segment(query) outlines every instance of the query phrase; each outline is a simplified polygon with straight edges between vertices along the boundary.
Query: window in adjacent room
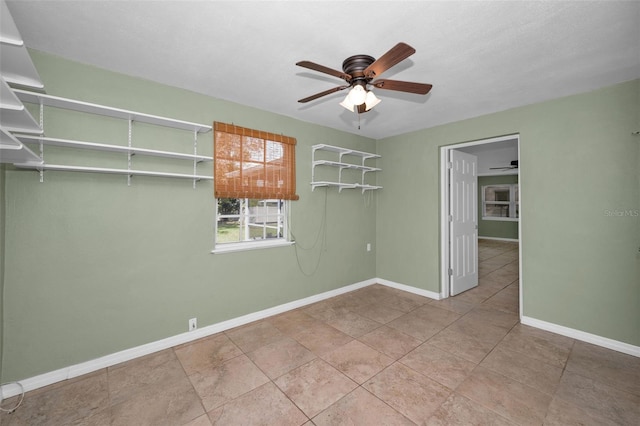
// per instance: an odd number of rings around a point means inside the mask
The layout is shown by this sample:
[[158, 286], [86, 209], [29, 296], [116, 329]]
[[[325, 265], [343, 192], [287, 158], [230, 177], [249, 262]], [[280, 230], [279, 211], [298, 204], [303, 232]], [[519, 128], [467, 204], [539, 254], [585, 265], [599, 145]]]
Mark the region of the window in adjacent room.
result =
[[494, 220], [517, 221], [519, 217], [519, 188], [518, 184], [501, 184], [499, 185], [491, 185], [483, 186], [482, 191], [483, 215], [482, 220]]
[[295, 190], [295, 138], [245, 128], [229, 124], [215, 122], [214, 127], [214, 189], [216, 201], [215, 252], [220, 252], [269, 247], [280, 245], [291, 244], [288, 233], [289, 209], [289, 201], [298, 199]]

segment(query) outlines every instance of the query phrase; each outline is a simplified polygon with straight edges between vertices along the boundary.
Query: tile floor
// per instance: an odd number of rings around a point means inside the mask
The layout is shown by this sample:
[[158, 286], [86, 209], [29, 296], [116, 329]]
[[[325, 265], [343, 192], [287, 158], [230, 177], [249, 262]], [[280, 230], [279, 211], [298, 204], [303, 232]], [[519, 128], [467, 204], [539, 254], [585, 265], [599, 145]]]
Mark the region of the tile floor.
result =
[[16, 413], [0, 415], [1, 425], [192, 425], [369, 425], [640, 425], [640, 359], [526, 326], [518, 323], [518, 256], [516, 244], [483, 240], [480, 245], [480, 286], [448, 300], [436, 301], [380, 285], [375, 285], [71, 380], [28, 393]]

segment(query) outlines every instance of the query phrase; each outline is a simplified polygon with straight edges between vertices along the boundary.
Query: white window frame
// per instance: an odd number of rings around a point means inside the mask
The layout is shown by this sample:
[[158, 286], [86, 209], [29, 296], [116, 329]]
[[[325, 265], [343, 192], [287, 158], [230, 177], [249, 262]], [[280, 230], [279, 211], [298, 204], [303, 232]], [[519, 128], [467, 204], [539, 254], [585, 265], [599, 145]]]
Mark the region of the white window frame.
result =
[[[519, 217], [515, 214], [519, 209], [519, 200], [516, 200], [516, 191], [518, 188], [519, 183], [515, 183], [511, 184], [496, 184], [484, 185], [481, 190], [482, 196], [482, 220], [503, 221], [519, 221]], [[509, 190], [509, 201], [501, 201], [487, 200], [485, 199], [486, 189], [489, 187], [501, 188]], [[509, 206], [509, 216], [507, 217], [487, 216], [486, 211], [487, 204], [496, 205], [505, 205]]]
[[[229, 215], [222, 215], [218, 213], [218, 200], [216, 197], [215, 202], [215, 209], [216, 207], [214, 226], [214, 248], [211, 252], [215, 254], [242, 251], [287, 246], [294, 244], [294, 242], [290, 240], [288, 231], [290, 219], [289, 213], [290, 211], [290, 200], [259, 200], [263, 202], [278, 202], [280, 209], [277, 215], [282, 219], [282, 224], [278, 223], [277, 230], [282, 232], [282, 237], [258, 239], [234, 242], [217, 242], [218, 232], [218, 221], [223, 218], [244, 217], [245, 229], [247, 233], [251, 224], [249, 219], [256, 215], [251, 215], [246, 207], [250, 199], [239, 199], [241, 203], [240, 213]], [[268, 226], [262, 225], [264, 232]]]

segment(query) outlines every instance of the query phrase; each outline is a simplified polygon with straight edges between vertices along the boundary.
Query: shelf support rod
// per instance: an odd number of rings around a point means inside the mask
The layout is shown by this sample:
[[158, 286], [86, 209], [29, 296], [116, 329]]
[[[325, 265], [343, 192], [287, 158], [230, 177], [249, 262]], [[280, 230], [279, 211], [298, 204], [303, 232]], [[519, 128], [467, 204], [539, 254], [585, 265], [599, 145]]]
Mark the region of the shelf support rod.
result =
[[[132, 125], [133, 121], [130, 117], [128, 120], [128, 147], [129, 149], [127, 155], [127, 171], [130, 172], [131, 168], [132, 160], [131, 162], [132, 156], [131, 150], [132, 146]], [[132, 174], [128, 173], [127, 178], [127, 185], [131, 187], [131, 178]]]
[[[39, 149], [40, 159], [44, 165], [44, 145], [42, 139], [44, 135], [44, 105], [41, 99], [39, 106], [39, 123], [40, 127], [43, 132], [39, 140]], [[43, 184], [44, 178], [44, 169], [40, 169], [39, 174], [39, 182]]]
[[196, 189], [196, 185], [197, 179], [196, 180], [197, 172], [197, 162], [198, 164], [197, 155], [197, 144], [198, 130], [194, 128], [194, 145], [193, 143], [194, 150], [193, 171], [194, 176], [193, 185], [193, 189]]

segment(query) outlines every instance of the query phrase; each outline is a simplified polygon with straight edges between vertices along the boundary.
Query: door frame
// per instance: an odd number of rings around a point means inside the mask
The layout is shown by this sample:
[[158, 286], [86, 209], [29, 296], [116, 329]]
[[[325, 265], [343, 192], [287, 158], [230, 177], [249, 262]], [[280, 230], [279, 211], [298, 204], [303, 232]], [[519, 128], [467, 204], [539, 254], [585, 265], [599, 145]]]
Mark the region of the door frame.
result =
[[[440, 147], [440, 256], [441, 260], [440, 299], [448, 298], [450, 296], [449, 281], [449, 275], [450, 255], [449, 251], [450, 239], [450, 233], [448, 217], [449, 215], [449, 197], [450, 193], [448, 168], [447, 165], [450, 151], [470, 146], [487, 144], [516, 139], [518, 148], [518, 178], [519, 186], [521, 183], [521, 163], [520, 137], [519, 133], [513, 133], [508, 135], [453, 144]], [[523, 315], [522, 268], [522, 192], [521, 188], [519, 192], [520, 214], [518, 225], [519, 259], [520, 264], [519, 273], [519, 315], [521, 320]]]

